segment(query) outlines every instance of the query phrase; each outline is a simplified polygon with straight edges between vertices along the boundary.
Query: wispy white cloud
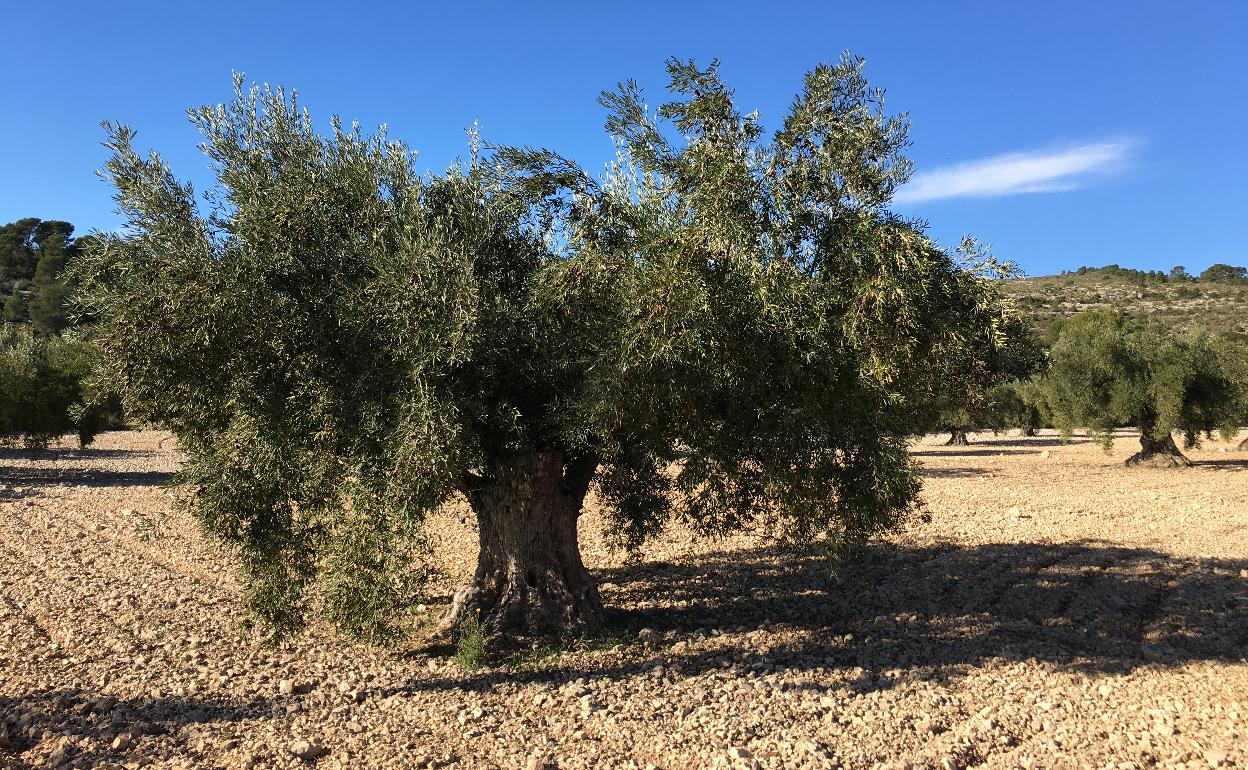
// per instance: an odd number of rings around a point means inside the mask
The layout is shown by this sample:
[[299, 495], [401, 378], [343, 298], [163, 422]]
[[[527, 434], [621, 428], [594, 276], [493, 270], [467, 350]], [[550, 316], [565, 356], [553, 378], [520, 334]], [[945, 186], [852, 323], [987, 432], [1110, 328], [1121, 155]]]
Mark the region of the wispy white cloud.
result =
[[1125, 165], [1136, 144], [1133, 140], [1117, 140], [1079, 145], [1060, 150], [1017, 152], [946, 166], [915, 174], [909, 182], [897, 191], [894, 199], [899, 202], [917, 202], [970, 197], [997, 197], [1026, 193], [1057, 192], [1075, 189], [1093, 178], [1118, 172]]

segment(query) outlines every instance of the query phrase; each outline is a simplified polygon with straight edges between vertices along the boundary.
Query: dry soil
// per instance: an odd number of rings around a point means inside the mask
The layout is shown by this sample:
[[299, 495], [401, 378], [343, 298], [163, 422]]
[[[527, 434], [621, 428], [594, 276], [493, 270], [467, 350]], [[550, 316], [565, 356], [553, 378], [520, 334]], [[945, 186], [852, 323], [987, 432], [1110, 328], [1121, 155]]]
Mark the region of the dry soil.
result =
[[[1045, 768], [1248, 767], [1248, 456], [1216, 440], [1191, 453], [1197, 467], [1176, 471], [1123, 468], [1135, 440], [1124, 435], [1107, 455], [1093, 442], [978, 436], [971, 447], [942, 447], [934, 436], [913, 447], [925, 467], [929, 522], [917, 523], [861, 565], [834, 575], [819, 557], [748, 536], [704, 543], [674, 528], [637, 563], [603, 546], [593, 508], [582, 521], [584, 554], [614, 612], [617, 639], [530, 654], [481, 671], [462, 670], [443, 649], [389, 651], [342, 644], [321, 627], [274, 649], [244, 634], [238, 589], [231, 561], [171, 509], [163, 484], [179, 460], [167, 433], [107, 433], [89, 450], [62, 448], [36, 461], [17, 450], [0, 451], [0, 767], [364, 768], [368, 767], [533, 768]], [[450, 509], [434, 525], [452, 579], [471, 568], [473, 533], [461, 509]], [[433, 617], [445, 602], [449, 582], [425, 611]]]

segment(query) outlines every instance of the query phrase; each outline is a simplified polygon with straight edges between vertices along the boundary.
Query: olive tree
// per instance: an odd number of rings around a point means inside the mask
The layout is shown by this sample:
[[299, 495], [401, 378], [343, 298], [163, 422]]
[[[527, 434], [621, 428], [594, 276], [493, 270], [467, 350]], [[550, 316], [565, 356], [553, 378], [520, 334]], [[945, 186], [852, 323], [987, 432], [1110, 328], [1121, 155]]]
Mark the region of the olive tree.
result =
[[[1219, 353], [1231, 378], [1236, 384], [1236, 423], [1241, 426], [1248, 425], [1248, 340], [1241, 336], [1228, 336], [1219, 338]], [[1248, 451], [1248, 437], [1244, 437], [1236, 447], [1238, 451]]]
[[[959, 337], [942, 344], [935, 356], [925, 381], [929, 387], [926, 397], [925, 419], [920, 424], [919, 431], [936, 431], [950, 433], [947, 445], [969, 445], [969, 431], [1035, 426], [1032, 405], [1023, 400], [1023, 380], [1040, 371], [1044, 364], [1044, 351], [1036, 335], [1023, 319], [1008, 306], [1002, 306], [996, 323], [979, 329], [977, 334]], [[985, 255], [973, 240], [965, 240], [960, 250], [966, 264], [985, 265]], [[988, 259], [988, 275], [999, 278], [1015, 274], [1008, 262], [1003, 269]]]
[[1224, 342], [1203, 330], [1181, 332], [1150, 321], [1133, 321], [1111, 312], [1088, 312], [1066, 321], [1050, 353], [1050, 369], [1043, 381], [1044, 399], [1058, 428], [1068, 437], [1074, 427], [1086, 427], [1109, 448], [1115, 427], [1132, 424], [1139, 429], [1141, 449], [1126, 461], [1127, 465], [1145, 464], [1158, 467], [1180, 467], [1190, 464], [1173, 439], [1174, 432], [1182, 434], [1186, 446], [1195, 446], [1201, 437], [1218, 430], [1228, 439], [1236, 429], [1236, 406], [1242, 386], [1225, 354]]
[[93, 346], [80, 340], [67, 337], [46, 338], [36, 335], [28, 324], [2, 324], [0, 328], [0, 445], [19, 443], [34, 451], [40, 451], [67, 432], [76, 433], [81, 447], [90, 444], [99, 431], [113, 426], [118, 418], [118, 407], [111, 396], [95, 388], [92, 378], [97, 362], [98, 352]]
[[599, 178], [549, 150], [480, 146], [444, 174], [421, 177], [405, 144], [333, 121], [319, 134], [291, 92], [237, 85], [233, 102], [190, 111], [215, 171], [216, 185], [201, 199], [155, 154], [139, 155], [129, 127], [107, 124], [111, 158], [105, 166], [127, 229], [99, 240], [75, 274], [114, 380], [140, 417], [169, 425], [185, 453], [183, 503], [240, 554], [251, 606], [280, 629], [295, 628], [312, 601], [343, 629], [361, 636], [390, 633], [429, 553], [421, 523], [448, 499], [466, 499], [475, 515], [480, 547], [474, 579], [454, 596], [445, 623], [478, 613], [488, 634], [515, 636], [601, 629], [605, 610], [578, 550], [578, 519], [594, 486], [617, 544], [638, 550], [672, 518], [706, 535], [746, 527], [844, 549], [896, 527], [915, 507], [920, 482], [905, 448], [921, 383], [942, 344], [993, 327], [1001, 314], [983, 277], [962, 269], [914, 224], [887, 210], [893, 191], [908, 175], [906, 118], [887, 114], [856, 58], [813, 69], [779, 130], [767, 137], [756, 115], [741, 115], [715, 66], [669, 61], [673, 100], [650, 112], [636, 83], [626, 83], [602, 96], [619, 156]]

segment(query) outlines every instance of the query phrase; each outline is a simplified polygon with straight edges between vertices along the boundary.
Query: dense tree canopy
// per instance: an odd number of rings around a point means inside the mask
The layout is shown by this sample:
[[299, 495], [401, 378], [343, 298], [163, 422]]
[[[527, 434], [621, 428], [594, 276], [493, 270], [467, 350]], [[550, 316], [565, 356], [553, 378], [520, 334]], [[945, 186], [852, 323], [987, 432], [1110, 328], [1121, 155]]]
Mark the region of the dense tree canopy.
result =
[[1184, 266], [1176, 265], [1167, 273], [1157, 270], [1144, 271], [1130, 268], [1124, 268], [1116, 264], [1112, 264], [1101, 267], [1080, 267], [1074, 271], [1063, 271], [1062, 275], [1092, 275], [1107, 280], [1126, 280], [1141, 287], [1172, 282], [1248, 283], [1248, 268], [1220, 263], [1215, 263], [1201, 272], [1198, 277], [1190, 274]]
[[1241, 266], [1234, 266], [1221, 263], [1215, 263], [1201, 272], [1199, 279], [1203, 281], [1231, 283], [1248, 283], [1248, 268]]
[[114, 397], [94, 389], [91, 376], [99, 354], [93, 346], [80, 340], [59, 337], [47, 338], [36, 336], [27, 325], [0, 324], [0, 444], [20, 443], [33, 450], [39, 450], [68, 432], [76, 433], [81, 445], [89, 444], [98, 431], [114, 426], [119, 418], [119, 409]]
[[67, 301], [73, 287], [67, 281], [66, 268], [76, 253], [90, 244], [91, 237], [75, 240], [72, 236], [74, 229], [69, 222], [26, 218], [0, 227], [0, 302], [3, 306], [3, 319], [11, 323], [31, 322], [36, 332], [44, 336], [58, 334], [70, 325]]
[[[923, 380], [928, 386], [916, 432], [950, 432], [949, 444], [960, 445], [969, 443], [967, 432], [986, 429], [1000, 430], [1015, 427], [1036, 428], [1039, 416], [1029, 402], [1024, 401], [1022, 381], [1039, 372], [1045, 364], [1045, 354], [1037, 334], [1020, 315], [1007, 307], [1002, 309], [998, 323], [980, 329], [977, 334], [955, 337], [942, 344], [927, 376]], [[978, 254], [977, 244], [969, 240], [962, 245], [962, 252], [969, 254]]]
[[1112, 312], [1083, 313], [1065, 323], [1050, 353], [1050, 369], [1043, 382], [1044, 398], [1057, 426], [1067, 435], [1075, 427], [1086, 427], [1105, 441], [1107, 449], [1115, 427], [1132, 424], [1140, 429], [1141, 451], [1127, 460], [1128, 464], [1145, 463], [1169, 467], [1188, 464], [1171, 436], [1178, 431], [1188, 446], [1195, 445], [1202, 434], [1220, 431], [1228, 438], [1236, 432], [1243, 384], [1237, 372], [1231, 344], [1204, 331], [1177, 332], [1155, 322], [1132, 321]]
[[[1218, 339], [1219, 356], [1229, 377], [1237, 385], [1234, 410], [1235, 414], [1234, 423], [1239, 426], [1248, 426], [1248, 341], [1241, 337], [1224, 336]], [[1248, 436], [1244, 436], [1236, 448], [1241, 451], [1248, 451]]]
[[108, 170], [128, 229], [91, 249], [80, 269], [84, 307], [101, 320], [95, 332], [115, 381], [140, 416], [167, 423], [186, 451], [185, 499], [208, 529], [238, 548], [252, 606], [280, 628], [297, 626], [313, 589], [327, 615], [349, 633], [367, 635], [392, 630], [423, 554], [422, 520], [456, 494], [467, 498], [477, 518], [481, 549], [475, 580], [458, 593], [447, 622], [477, 610], [490, 633], [518, 634], [598, 629], [604, 621], [596, 586], [580, 562], [576, 530], [585, 494], [595, 484], [620, 544], [638, 548], [673, 516], [708, 534], [747, 526], [846, 548], [897, 526], [916, 506], [919, 479], [905, 448], [933, 367], [960, 338], [1000, 335], [1002, 314], [985, 273], [964, 267], [886, 205], [909, 171], [905, 117], [888, 115], [855, 58], [811, 70], [780, 129], [768, 138], [756, 115], [741, 115], [713, 66], [669, 61], [673, 99], [652, 113], [631, 81], [602, 96], [619, 156], [600, 180], [551, 151], [473, 146], [470, 159], [438, 176], [420, 178], [405, 144], [332, 121], [329, 135], [318, 134], [292, 92], [241, 87], [232, 103], [192, 111], [216, 173], [216, 186], [201, 200], [155, 155], [138, 155], [130, 128], [110, 124]]

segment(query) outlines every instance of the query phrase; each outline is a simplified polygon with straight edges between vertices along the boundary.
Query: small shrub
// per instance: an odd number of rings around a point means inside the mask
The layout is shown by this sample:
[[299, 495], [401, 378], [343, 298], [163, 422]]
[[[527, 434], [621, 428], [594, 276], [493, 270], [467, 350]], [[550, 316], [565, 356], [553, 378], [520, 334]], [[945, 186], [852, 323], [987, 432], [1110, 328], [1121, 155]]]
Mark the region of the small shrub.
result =
[[457, 651], [455, 657], [456, 662], [464, 669], [470, 671], [475, 671], [483, 667], [486, 657], [486, 643], [480, 616], [480, 610], [478, 607], [473, 613], [465, 614], [458, 627]]

